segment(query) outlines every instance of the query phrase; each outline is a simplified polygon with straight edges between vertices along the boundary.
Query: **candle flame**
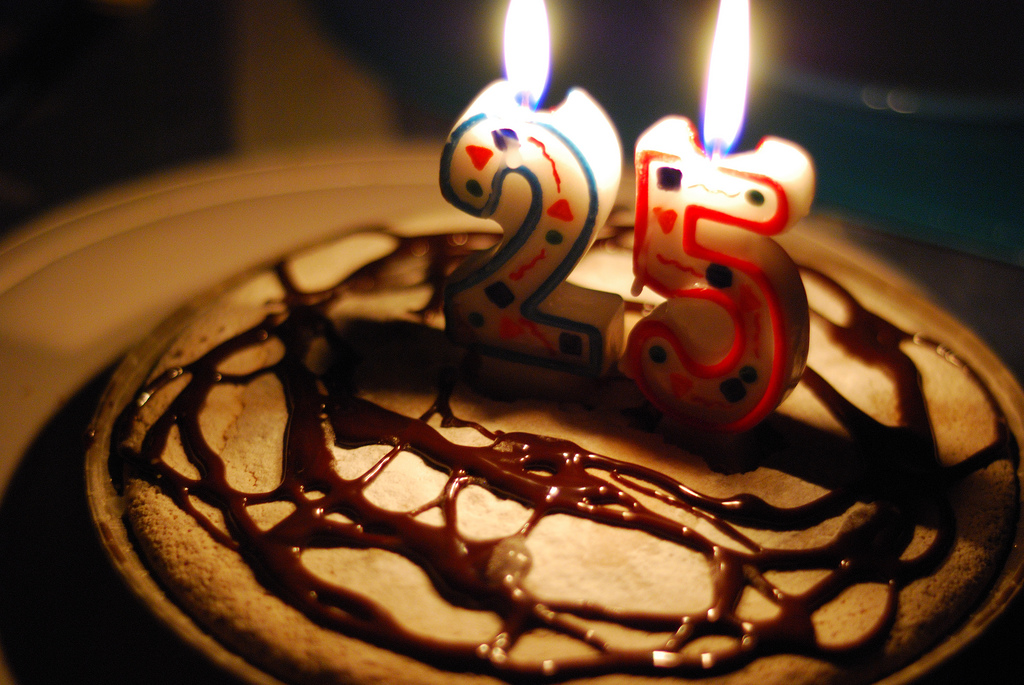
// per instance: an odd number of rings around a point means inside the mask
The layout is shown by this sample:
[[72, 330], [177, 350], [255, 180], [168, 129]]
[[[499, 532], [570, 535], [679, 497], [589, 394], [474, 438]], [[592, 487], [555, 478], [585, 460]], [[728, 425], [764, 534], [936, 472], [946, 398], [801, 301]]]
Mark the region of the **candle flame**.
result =
[[504, 33], [504, 58], [506, 77], [523, 104], [535, 109], [541, 100], [547, 87], [550, 64], [550, 42], [547, 11], [543, 0], [511, 0], [506, 17]]
[[704, 109], [703, 138], [705, 150], [709, 157], [716, 158], [728, 153], [738, 140], [744, 116], [750, 55], [749, 40], [749, 0], [721, 0], [711, 55]]

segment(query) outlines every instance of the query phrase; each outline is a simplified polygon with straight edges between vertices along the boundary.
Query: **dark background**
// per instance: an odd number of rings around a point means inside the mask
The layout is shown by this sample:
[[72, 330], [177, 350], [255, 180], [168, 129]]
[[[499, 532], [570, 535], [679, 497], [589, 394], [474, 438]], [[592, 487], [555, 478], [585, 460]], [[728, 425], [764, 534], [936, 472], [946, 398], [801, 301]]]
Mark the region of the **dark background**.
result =
[[243, 155], [315, 145], [328, 145], [388, 137], [443, 137], [448, 130], [417, 106], [395, 95], [367, 66], [354, 60], [327, 39], [307, 5], [296, 0], [5, 0], [0, 3], [0, 235], [46, 210], [93, 191], [166, 169], [225, 155]]
[[[501, 73], [500, 35], [506, 0], [53, 0], [8, 0], [0, 5], [0, 230], [84, 193], [160, 169], [215, 156], [386, 137], [440, 137], [472, 96]], [[1024, 90], [1023, 3], [983, 0], [756, 0], [752, 4], [753, 69], [744, 148], [768, 133], [797, 140], [811, 151], [820, 172], [816, 208], [868, 220], [894, 234], [1024, 266]], [[608, 109], [619, 129], [628, 155], [638, 134], [662, 115], [677, 112], [697, 119], [717, 0], [548, 0], [553, 36], [553, 73], [548, 105], [557, 104], [571, 84], [586, 87]]]
[[0, 10], [0, 220], [6, 227], [46, 208], [100, 187], [164, 167], [228, 152], [233, 148], [230, 105], [229, 14], [225, 3], [184, 0], [120, 7], [102, 3], [49, 0], [26, 2], [7, 0]]

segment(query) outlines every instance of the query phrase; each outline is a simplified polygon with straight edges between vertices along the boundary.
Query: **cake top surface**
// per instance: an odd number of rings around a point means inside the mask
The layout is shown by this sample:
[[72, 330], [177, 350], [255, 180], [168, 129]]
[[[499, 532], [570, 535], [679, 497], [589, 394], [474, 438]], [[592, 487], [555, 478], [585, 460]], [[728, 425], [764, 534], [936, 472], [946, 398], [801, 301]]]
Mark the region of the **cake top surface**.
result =
[[[181, 603], [201, 624], [220, 621], [191, 604], [225, 600], [183, 579], [175, 558], [196, 539], [212, 540], [213, 557], [229, 556], [256, 592], [270, 593], [316, 629], [285, 650], [309, 655], [323, 632], [367, 641], [394, 655], [410, 683], [447, 669], [501, 678], [565, 680], [607, 674], [719, 676], [751, 681], [807, 669], [836, 680], [875, 678], [916, 658], [970, 610], [1000, 568], [1017, 519], [1015, 454], [1004, 411], [987, 383], [936, 334], [959, 333], [927, 306], [893, 304], [873, 280], [821, 257], [816, 246], [795, 245], [814, 313], [809, 367], [797, 391], [764, 426], [741, 438], [701, 437], [665, 423], [621, 377], [591, 388], [585, 402], [489, 399], [466, 382], [467, 357], [439, 332], [439, 283], [456, 262], [494, 236], [464, 233], [404, 236], [368, 230], [292, 258], [236, 287], [180, 330], [120, 423], [130, 517], [144, 555]], [[610, 227], [580, 270], [580, 280], [599, 278], [605, 264], [628, 258], [628, 234]], [[288, 678], [310, 678], [296, 657], [260, 667]], [[928, 606], [938, 583], [952, 586], [940, 606]], [[251, 632], [250, 618], [234, 618], [233, 634]], [[165, 528], [188, 528], [189, 543]], [[409, 670], [404, 656], [425, 664]]]

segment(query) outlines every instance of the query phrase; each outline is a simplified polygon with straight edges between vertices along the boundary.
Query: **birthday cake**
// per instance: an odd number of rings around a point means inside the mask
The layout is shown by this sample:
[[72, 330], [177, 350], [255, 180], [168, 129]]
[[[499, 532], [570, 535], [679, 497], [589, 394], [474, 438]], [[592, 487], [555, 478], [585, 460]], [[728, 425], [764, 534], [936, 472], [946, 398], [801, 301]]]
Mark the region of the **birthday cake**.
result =
[[[492, 397], [478, 389], [477, 358], [445, 337], [441, 284], [469, 252], [494, 242], [494, 234], [398, 225], [352, 232], [227, 285], [198, 311], [145, 345], [159, 345], [159, 361], [130, 380], [133, 399], [116, 417], [110, 455], [132, 542], [169, 599], [224, 649], [287, 682], [426, 683], [526, 681], [663, 682], [701, 678], [730, 683], [869, 682], [912, 663], [962, 624], [1000, 572], [1016, 531], [1018, 494], [1016, 443], [1001, 406], [971, 362], [979, 344], [929, 302], [891, 293], [885, 281], [798, 230], [784, 243], [799, 265], [812, 313], [808, 365], [798, 386], [768, 419], [742, 435], [711, 434], [671, 422], [614, 368], [575, 397]], [[577, 283], [617, 290], [627, 299], [626, 326], [633, 326], [655, 303], [629, 297], [632, 225], [615, 214], [572, 277]]]

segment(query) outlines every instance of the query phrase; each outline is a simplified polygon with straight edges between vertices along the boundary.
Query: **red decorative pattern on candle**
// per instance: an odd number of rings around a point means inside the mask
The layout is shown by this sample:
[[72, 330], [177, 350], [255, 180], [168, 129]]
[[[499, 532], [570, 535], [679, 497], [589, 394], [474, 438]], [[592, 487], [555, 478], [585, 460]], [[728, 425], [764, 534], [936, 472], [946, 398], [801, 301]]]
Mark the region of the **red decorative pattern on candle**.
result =
[[523, 278], [527, 272], [531, 269], [539, 262], [544, 259], [546, 255], [546, 251], [543, 248], [534, 258], [511, 273], [509, 274], [509, 278], [514, 281], [517, 281]]
[[478, 170], [482, 170], [493, 156], [493, 151], [488, 148], [476, 145], [468, 145], [466, 151], [469, 156], [474, 167]]
[[554, 181], [556, 185], [556, 191], [560, 193], [561, 191], [561, 179], [558, 172], [557, 166], [554, 159], [550, 156], [544, 143], [535, 137], [531, 136], [527, 140], [540, 148], [542, 155], [547, 159], [550, 164]]
[[563, 198], [558, 200], [549, 207], [546, 213], [553, 218], [568, 222], [573, 220], [574, 217], [570, 206], [568, 200]]

